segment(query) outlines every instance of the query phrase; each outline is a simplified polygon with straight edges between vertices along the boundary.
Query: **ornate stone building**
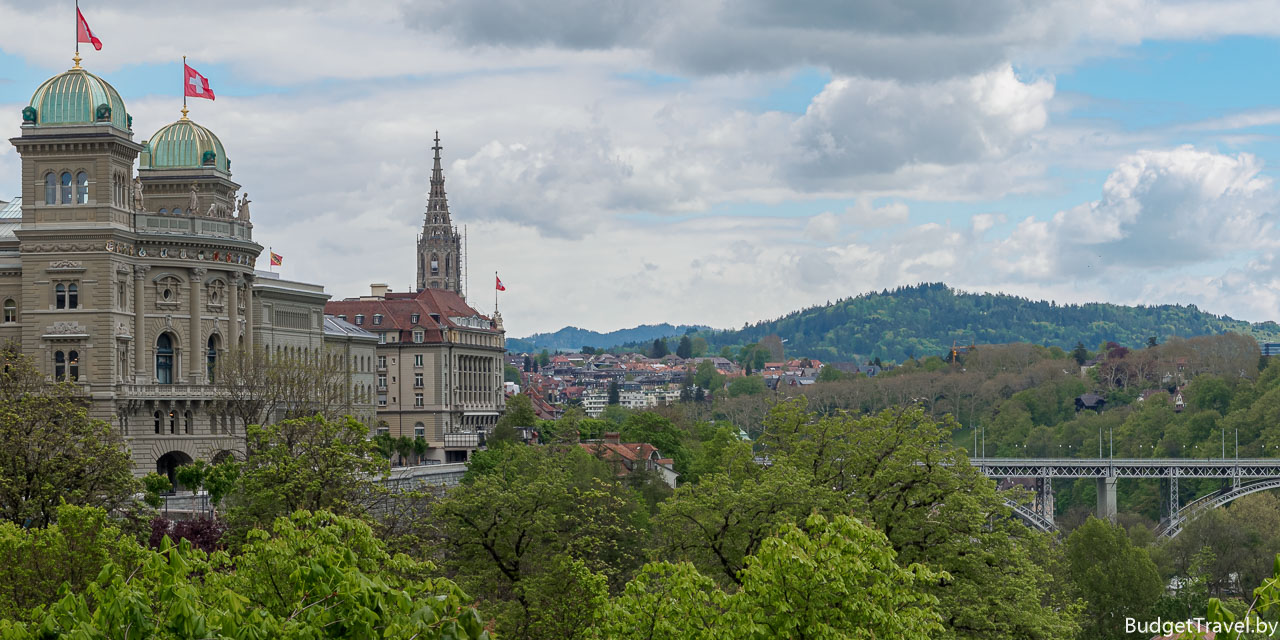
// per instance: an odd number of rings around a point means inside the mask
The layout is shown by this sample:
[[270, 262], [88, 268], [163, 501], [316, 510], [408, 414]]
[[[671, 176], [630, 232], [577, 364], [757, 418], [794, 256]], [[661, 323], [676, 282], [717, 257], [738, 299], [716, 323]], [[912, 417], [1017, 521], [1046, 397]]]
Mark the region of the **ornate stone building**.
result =
[[430, 183], [427, 210], [424, 216], [423, 229], [417, 244], [417, 273], [416, 286], [419, 291], [426, 289], [445, 289], [463, 296], [463, 248], [462, 237], [452, 222], [445, 191], [438, 132], [436, 132], [434, 151], [434, 162]]
[[418, 268], [416, 293], [393, 293], [384, 285], [373, 284], [371, 295], [327, 303], [326, 312], [378, 336], [375, 394], [379, 427], [394, 438], [404, 436], [426, 440], [428, 447], [427, 459], [442, 462], [463, 462], [482, 443], [506, 407], [503, 378], [504, 330], [499, 313], [488, 318], [467, 304], [463, 297], [462, 242], [450, 214], [445, 194], [439, 140], [437, 131], [427, 209], [417, 247]]
[[504, 331], [500, 314], [487, 318], [468, 305], [457, 293], [444, 289], [425, 289], [415, 293], [390, 293], [385, 285], [373, 285], [371, 295], [329, 302], [325, 311], [378, 336], [375, 391], [378, 425], [394, 438], [404, 436], [425, 440], [428, 447], [426, 459], [441, 462], [463, 462], [481, 444], [506, 407], [503, 379]]
[[[0, 341], [17, 341], [51, 379], [76, 381], [83, 389], [94, 417], [111, 421], [125, 437], [139, 475], [155, 470], [165, 472], [193, 459], [211, 460], [244, 452], [244, 433], [218, 409], [217, 363], [232, 347], [320, 349], [325, 345], [323, 306], [328, 297], [320, 286], [283, 281], [253, 270], [262, 248], [253, 241], [247, 195], [237, 198], [228, 155], [215, 134], [183, 115], [142, 142], [134, 141], [133, 123], [119, 94], [109, 83], [81, 68], [78, 60], [73, 68], [42, 83], [22, 113], [21, 135], [10, 140], [21, 157], [21, 195], [0, 209]], [[373, 339], [351, 341], [365, 351], [347, 356], [366, 359], [372, 376]]]

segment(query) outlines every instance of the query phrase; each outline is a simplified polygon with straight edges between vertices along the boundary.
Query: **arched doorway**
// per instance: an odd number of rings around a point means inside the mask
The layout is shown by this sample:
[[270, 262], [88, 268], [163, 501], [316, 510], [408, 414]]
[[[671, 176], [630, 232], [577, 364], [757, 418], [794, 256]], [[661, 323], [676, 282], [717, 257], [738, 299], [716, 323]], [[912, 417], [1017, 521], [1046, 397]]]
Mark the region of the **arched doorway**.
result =
[[156, 470], [158, 474], [167, 476], [175, 491], [179, 488], [176, 476], [176, 469], [182, 465], [189, 464], [193, 462], [192, 458], [184, 452], [180, 451], [172, 451], [165, 454], [158, 459], [156, 465]]

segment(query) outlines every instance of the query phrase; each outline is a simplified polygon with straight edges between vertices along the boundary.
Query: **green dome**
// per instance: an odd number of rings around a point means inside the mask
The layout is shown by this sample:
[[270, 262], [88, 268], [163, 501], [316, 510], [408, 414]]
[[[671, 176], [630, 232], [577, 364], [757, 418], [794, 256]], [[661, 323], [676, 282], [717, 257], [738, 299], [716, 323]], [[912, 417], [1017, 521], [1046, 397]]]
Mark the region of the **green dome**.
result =
[[150, 169], [200, 168], [205, 166], [204, 159], [207, 152], [215, 153], [213, 166], [224, 172], [229, 172], [227, 156], [222, 143], [211, 131], [184, 116], [180, 119], [159, 129], [147, 142], [140, 160], [141, 168]]
[[129, 117], [123, 101], [118, 93], [110, 84], [81, 68], [77, 67], [49, 79], [38, 88], [31, 99], [30, 107], [35, 110], [34, 124], [39, 126], [78, 125], [97, 123], [97, 112], [100, 105], [106, 105], [110, 110], [109, 121], [117, 128], [124, 131], [130, 131]]

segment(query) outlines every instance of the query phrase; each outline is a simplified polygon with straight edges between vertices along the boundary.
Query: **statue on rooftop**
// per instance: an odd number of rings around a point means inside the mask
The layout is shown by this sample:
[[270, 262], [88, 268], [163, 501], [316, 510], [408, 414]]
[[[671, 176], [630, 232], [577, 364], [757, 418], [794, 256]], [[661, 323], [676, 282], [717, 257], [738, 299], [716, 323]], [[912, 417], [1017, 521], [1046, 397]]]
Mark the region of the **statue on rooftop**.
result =
[[243, 194], [238, 206], [237, 213], [238, 219], [243, 222], [249, 222], [250, 218], [249, 209], [250, 200], [248, 199], [247, 192]]
[[198, 186], [193, 182], [189, 194], [188, 211], [194, 214], [194, 213], [198, 211], [199, 202], [198, 193]]

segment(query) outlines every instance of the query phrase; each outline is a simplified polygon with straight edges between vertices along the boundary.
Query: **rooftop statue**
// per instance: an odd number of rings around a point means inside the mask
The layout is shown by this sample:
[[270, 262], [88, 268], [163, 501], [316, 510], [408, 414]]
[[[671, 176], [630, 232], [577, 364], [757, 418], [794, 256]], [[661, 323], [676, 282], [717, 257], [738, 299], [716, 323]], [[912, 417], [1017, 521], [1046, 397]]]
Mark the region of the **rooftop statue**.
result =
[[252, 201], [247, 198], [247, 191], [242, 197], [238, 204], [237, 215], [238, 219], [243, 222], [249, 222], [250, 218], [249, 209], [249, 203]]
[[135, 177], [133, 183], [133, 210], [139, 212], [144, 210], [144, 201], [142, 184], [139, 177]]
[[194, 214], [198, 209], [199, 204], [198, 201], [198, 186], [194, 183], [192, 183], [189, 195], [188, 207], [188, 211]]

